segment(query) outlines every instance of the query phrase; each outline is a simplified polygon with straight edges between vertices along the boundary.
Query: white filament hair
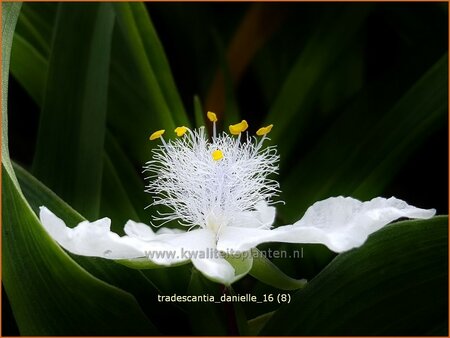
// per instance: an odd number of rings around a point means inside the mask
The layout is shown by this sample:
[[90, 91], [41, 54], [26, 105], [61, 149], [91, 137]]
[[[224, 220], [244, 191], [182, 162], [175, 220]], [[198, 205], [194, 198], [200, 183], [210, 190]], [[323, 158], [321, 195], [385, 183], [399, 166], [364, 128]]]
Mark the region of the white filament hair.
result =
[[[223, 133], [210, 140], [206, 137], [204, 127], [194, 130], [189, 130], [184, 136], [167, 142], [152, 150], [152, 159], [145, 164], [144, 171], [149, 173], [147, 186], [145, 191], [153, 195], [153, 206], [162, 205], [168, 207], [170, 211], [162, 213], [154, 217], [154, 221], [163, 221], [161, 225], [177, 219], [181, 224], [192, 227], [196, 226], [207, 227], [208, 218], [212, 216], [216, 219], [220, 219], [222, 223], [229, 223], [238, 212], [253, 211], [258, 202], [265, 201], [269, 204], [273, 204], [272, 198], [279, 194], [279, 183], [268, 176], [278, 173], [279, 156], [275, 146], [265, 147], [253, 137], [247, 137], [246, 141], [241, 142], [240, 135], [236, 137]], [[223, 158], [217, 161], [213, 159], [212, 154], [216, 149], [223, 152]]]

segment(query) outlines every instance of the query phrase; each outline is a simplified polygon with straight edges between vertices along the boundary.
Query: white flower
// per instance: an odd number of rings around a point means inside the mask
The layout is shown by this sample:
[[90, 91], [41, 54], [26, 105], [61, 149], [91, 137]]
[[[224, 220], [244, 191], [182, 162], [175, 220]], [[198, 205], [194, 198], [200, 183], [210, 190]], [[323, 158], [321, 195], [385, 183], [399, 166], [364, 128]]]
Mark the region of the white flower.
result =
[[[63, 248], [75, 254], [109, 259], [168, 266], [191, 262], [199, 271], [212, 280], [228, 285], [245, 275], [252, 266], [251, 249], [262, 243], [269, 242], [304, 243], [322, 243], [335, 252], [343, 252], [362, 245], [370, 234], [400, 217], [417, 218], [431, 218], [436, 210], [419, 209], [395, 198], [376, 198], [364, 203], [349, 197], [333, 197], [313, 204], [301, 219], [293, 224], [271, 228], [275, 218], [274, 198], [279, 191], [279, 184], [271, 176], [277, 173], [279, 157], [275, 147], [265, 147], [264, 142], [273, 125], [257, 130], [258, 138], [242, 137], [248, 126], [245, 120], [229, 127], [232, 135], [216, 133], [216, 114], [209, 112], [208, 117], [213, 123], [213, 138], [209, 140], [203, 128], [191, 130], [185, 127], [178, 127], [175, 132], [179, 138], [167, 142], [162, 138], [163, 130], [152, 133], [150, 140], [161, 139], [162, 145], [153, 150], [153, 158], [145, 165], [145, 172], [149, 172], [147, 190], [153, 197], [153, 205], [164, 207], [167, 211], [159, 213], [154, 219], [162, 224], [172, 221], [177, 221], [186, 227], [186, 231], [161, 227], [156, 233], [147, 225], [129, 220], [125, 225], [125, 236], [120, 236], [110, 231], [110, 219], [104, 218], [91, 223], [86, 221], [72, 229], [45, 207], [40, 208], [40, 219], [45, 229]], [[231, 253], [247, 253], [243, 268], [229, 257]]]

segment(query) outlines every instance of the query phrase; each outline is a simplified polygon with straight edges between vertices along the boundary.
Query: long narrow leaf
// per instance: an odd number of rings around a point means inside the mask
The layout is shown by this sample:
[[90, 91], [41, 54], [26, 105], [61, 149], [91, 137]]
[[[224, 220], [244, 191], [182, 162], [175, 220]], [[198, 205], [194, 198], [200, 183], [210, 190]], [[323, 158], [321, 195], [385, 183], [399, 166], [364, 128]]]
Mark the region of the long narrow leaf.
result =
[[86, 5], [61, 3], [59, 7], [49, 66], [47, 86], [42, 111], [36, 151], [33, 167], [34, 174], [78, 210], [88, 217], [97, 218], [100, 202], [103, 148], [104, 141], [110, 50], [114, 19], [114, 13], [109, 4], [89, 4], [90, 9], [86, 11]]
[[10, 160], [8, 144], [8, 126], [7, 109], [8, 85], [11, 49], [14, 31], [21, 6], [21, 3], [2, 3], [2, 59], [2, 118], [2, 163], [8, 173], [17, 186], [18, 186]]
[[[349, 108], [329, 129], [315, 147], [291, 170], [292, 174], [282, 181], [283, 195], [290, 204], [279, 208], [284, 215], [291, 219], [298, 218], [302, 212], [315, 201], [334, 195], [347, 194], [364, 200], [382, 193], [385, 186], [391, 181], [400, 165], [414, 149], [415, 146], [444, 121], [447, 104], [447, 58], [445, 54], [404, 95], [399, 101], [380, 118], [375, 121], [370, 120], [358, 111], [359, 107], [358, 103]], [[348, 132], [347, 125], [359, 125], [352, 132]]]

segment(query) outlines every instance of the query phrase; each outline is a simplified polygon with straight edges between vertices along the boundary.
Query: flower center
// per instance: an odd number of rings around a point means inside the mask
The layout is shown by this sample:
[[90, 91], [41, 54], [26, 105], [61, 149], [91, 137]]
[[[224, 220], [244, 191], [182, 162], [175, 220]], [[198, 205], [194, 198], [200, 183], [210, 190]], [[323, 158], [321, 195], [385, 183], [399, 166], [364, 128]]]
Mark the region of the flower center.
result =
[[[257, 203], [263, 200], [270, 204], [279, 191], [279, 183], [269, 177], [273, 174], [277, 174], [279, 157], [274, 146], [262, 146], [273, 125], [261, 128], [256, 133], [258, 137], [247, 135], [248, 123], [244, 120], [229, 127], [230, 135], [224, 132], [217, 134], [216, 129], [217, 115], [209, 111], [207, 116], [214, 126], [211, 140], [206, 135], [204, 127], [192, 130], [184, 126], [175, 129], [176, 139], [165, 141], [163, 137], [164, 130], [157, 131], [150, 136], [151, 140], [161, 139], [162, 144], [152, 150], [152, 158], [144, 167], [144, 171], [149, 173], [146, 192], [152, 194], [154, 206], [164, 206], [167, 211], [158, 213], [154, 220], [164, 223], [176, 221], [191, 228], [198, 226], [210, 229], [216, 233], [223, 227], [231, 224], [241, 212], [254, 211]], [[242, 139], [244, 131], [246, 138]]]

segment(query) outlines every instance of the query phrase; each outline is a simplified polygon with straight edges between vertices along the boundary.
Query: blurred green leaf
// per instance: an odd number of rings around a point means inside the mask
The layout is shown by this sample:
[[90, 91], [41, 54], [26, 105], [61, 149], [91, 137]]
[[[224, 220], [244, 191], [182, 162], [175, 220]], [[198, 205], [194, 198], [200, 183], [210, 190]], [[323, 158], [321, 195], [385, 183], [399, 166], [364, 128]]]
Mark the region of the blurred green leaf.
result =
[[437, 327], [441, 327], [448, 321], [448, 246], [448, 216], [439, 216], [429, 220], [409, 221], [400, 222], [387, 227], [372, 235], [362, 247], [340, 255], [303, 289], [294, 295], [290, 303], [283, 306], [273, 316], [260, 334], [264, 335], [426, 335]]
[[[367, 15], [372, 8], [366, 4], [360, 8], [356, 16], [354, 8], [345, 8], [326, 13], [321, 19], [321, 24], [317, 25], [317, 31], [313, 33], [303, 48], [281, 87], [277, 96], [271, 107], [267, 116], [265, 125], [274, 123], [275, 127], [270, 135], [272, 140], [278, 145], [281, 153], [287, 156], [294, 146], [296, 137], [308, 126], [306, 122], [313, 112], [311, 106], [314, 102], [314, 92], [322, 90], [324, 80], [341, 54], [346, 51], [350, 42], [363, 24]], [[292, 125], [295, 125], [295, 132], [292, 132]]]
[[30, 44], [33, 46], [37, 53], [41, 55], [44, 59], [48, 59], [50, 53], [52, 34], [53, 36], [53, 29], [57, 13], [58, 5], [57, 3], [23, 3], [21, 12], [18, 21], [15, 33], [20, 36]]
[[[217, 335], [224, 336], [229, 334], [226, 323], [227, 314], [230, 315], [230, 312], [226, 313], [222, 303], [218, 304], [209, 302], [193, 302], [188, 304], [188, 311], [190, 319], [192, 334], [197, 335]], [[222, 293], [218, 290], [220, 289], [225, 290], [224, 286], [212, 282], [208, 280], [197, 270], [193, 267], [191, 275], [191, 280], [188, 289], [188, 295], [211, 295], [218, 301]], [[204, 314], [208, 314], [207, 320], [198, 314]]]
[[41, 106], [44, 95], [49, 54], [50, 54], [50, 46], [53, 29], [53, 25], [56, 15], [57, 4], [29, 3], [24, 3], [20, 14], [18, 20], [14, 36], [11, 60], [11, 72], [39, 106]]
[[2, 87], [2, 139], [2, 163], [8, 173], [15, 184], [18, 186], [16, 178], [10, 161], [8, 143], [8, 128], [7, 107], [8, 87], [11, 49], [14, 31], [22, 4], [9, 2], [9, 3], [1, 3], [2, 9]]
[[[150, 194], [144, 192], [145, 183], [141, 173], [142, 167], [138, 170], [131, 162], [129, 156], [125, 153], [123, 149], [111, 132], [107, 131], [105, 142], [105, 149], [106, 155], [111, 163], [110, 169], [116, 183], [115, 185], [111, 186], [110, 183], [105, 181], [106, 173], [104, 175], [102, 184], [101, 215], [108, 216], [113, 208], [118, 215], [117, 221], [123, 225], [126, 220], [131, 219], [148, 223], [152, 213], [145, 209], [151, 202]], [[121, 209], [121, 203], [129, 204], [129, 208], [133, 214], [128, 214]], [[111, 219], [117, 220], [111, 213]], [[107, 190], [112, 190], [110, 195]], [[105, 203], [110, 205], [106, 208]], [[134, 213], [135, 219], [131, 218]], [[128, 200], [122, 202], [124, 199]]]
[[203, 110], [200, 98], [198, 96], [194, 96], [194, 101], [193, 99], [194, 105], [195, 125], [196, 128], [200, 128], [202, 126], [206, 126], [205, 121], [205, 113]]
[[2, 250], [3, 260], [3, 281], [22, 335], [91, 335], [150, 334], [157, 332], [142, 312], [132, 296], [93, 277], [72, 261], [46, 233], [25, 200], [14, 185], [7, 170], [2, 170], [2, 191], [3, 200], [2, 215], [3, 225], [2, 230], [3, 246]]
[[85, 4], [61, 3], [58, 9], [55, 32], [49, 62], [48, 78], [42, 110], [36, 151], [33, 166], [34, 174], [70, 204], [89, 218], [96, 218], [99, 212], [106, 112], [110, 48], [114, 19], [114, 13], [109, 4], [89, 4], [90, 10], [86, 10]]
[[110, 82], [108, 122], [111, 129], [118, 139], [129, 146], [124, 150], [132, 157], [133, 161], [142, 164], [149, 159], [148, 138], [152, 131], [159, 129], [166, 129], [171, 132], [179, 125], [190, 126], [176, 88], [161, 44], [155, 32], [144, 5], [140, 3], [115, 3], [114, 6], [117, 17], [117, 29], [114, 35], [112, 54], [111, 83]]
[[37, 104], [41, 105], [44, 94], [46, 78], [48, 66], [48, 62], [28, 41], [18, 34], [16, 33], [14, 36], [13, 48], [11, 52], [11, 73], [15, 76]]
[[251, 275], [262, 282], [282, 290], [293, 290], [301, 288], [305, 286], [307, 282], [303, 279], [298, 280], [290, 277], [285, 274], [275, 265], [256, 248], [253, 249], [254, 254], [253, 265], [250, 271], [250, 275]]
[[[233, 312], [229, 314], [234, 316], [234, 321], [237, 328], [237, 332], [236, 335], [243, 336], [249, 335], [249, 326], [247, 318], [243, 307], [241, 302], [237, 301], [238, 302], [231, 302], [231, 304], [226, 304], [225, 306], [233, 305], [232, 306], [232, 308]], [[228, 286], [230, 287], [227, 287], [227, 292], [232, 296], [240, 296], [235, 291], [232, 286]]]
[[149, 69], [149, 76], [153, 73], [162, 94], [169, 110], [168, 114], [174, 118], [174, 122], [178, 125], [188, 124], [185, 112], [174, 81], [172, 77], [170, 67], [166, 58], [163, 47], [158, 37], [145, 7], [144, 3], [116, 3], [116, 11], [118, 18], [119, 26], [123, 29], [129, 29], [128, 35], [133, 41], [133, 47], [145, 53]]
[[266, 324], [274, 314], [274, 311], [273, 311], [261, 315], [248, 321], [249, 333], [249, 335], [255, 336], [258, 335], [261, 330]]
[[[419, 143], [443, 123], [447, 109], [447, 55], [443, 55], [401, 98], [396, 104], [385, 113], [370, 117], [360, 112], [364, 103], [364, 96], [361, 96], [362, 101], [356, 102], [331, 125], [323, 136], [301, 161], [291, 170], [291, 174], [282, 181], [283, 199], [288, 202], [286, 206], [280, 206], [279, 211], [290, 220], [297, 219], [307, 207], [316, 201], [330, 196], [344, 194], [363, 199], [371, 198], [381, 193], [386, 186], [394, 177], [397, 171]], [[359, 126], [349, 130], [346, 126]]]
[[123, 235], [123, 228], [126, 222], [129, 220], [139, 221], [139, 217], [133, 204], [132, 204], [122, 183], [123, 182], [119, 177], [109, 156], [105, 154], [104, 161], [102, 183], [102, 193], [100, 214], [109, 217], [113, 220], [112, 226], [112, 230], [117, 233]]

